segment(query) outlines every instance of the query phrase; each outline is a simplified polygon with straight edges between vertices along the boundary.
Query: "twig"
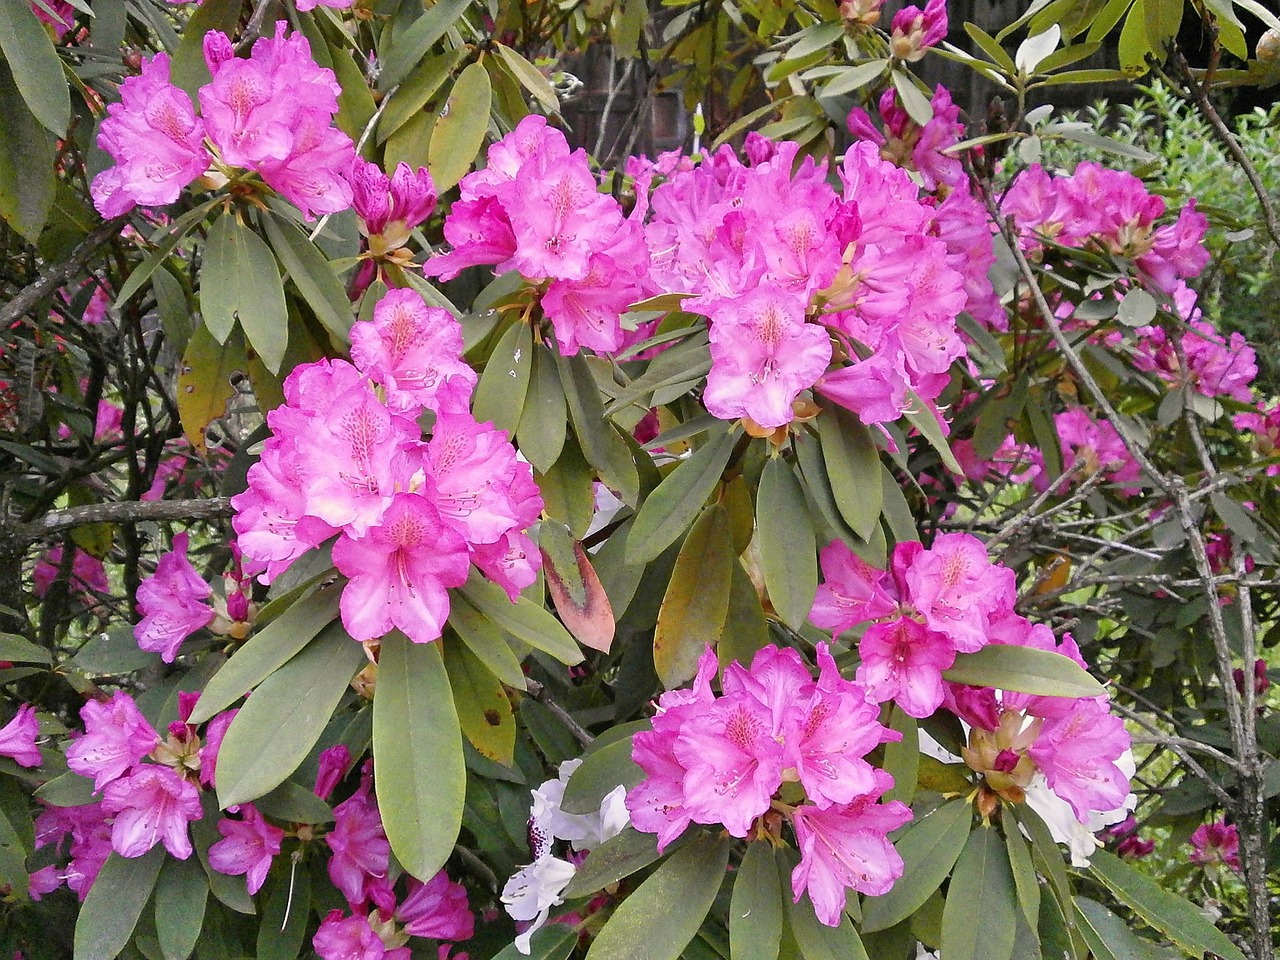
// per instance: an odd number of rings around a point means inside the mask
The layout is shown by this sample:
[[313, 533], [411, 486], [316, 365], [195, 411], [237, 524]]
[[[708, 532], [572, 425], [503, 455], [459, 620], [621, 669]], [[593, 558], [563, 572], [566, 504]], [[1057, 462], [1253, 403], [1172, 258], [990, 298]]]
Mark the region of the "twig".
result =
[[127, 214], [103, 222], [86, 236], [73, 250], [68, 258], [47, 269], [44, 274], [17, 294], [0, 312], [0, 329], [8, 329], [11, 324], [23, 316], [42, 299], [61, 287], [90, 260], [101, 247], [119, 235], [122, 228], [129, 218]]
[[18, 525], [11, 531], [11, 537], [21, 543], [31, 543], [73, 528], [90, 524], [147, 521], [200, 520], [228, 517], [233, 513], [229, 497], [213, 497], [187, 500], [165, 501], [132, 501], [85, 505], [52, 511], [29, 523]]

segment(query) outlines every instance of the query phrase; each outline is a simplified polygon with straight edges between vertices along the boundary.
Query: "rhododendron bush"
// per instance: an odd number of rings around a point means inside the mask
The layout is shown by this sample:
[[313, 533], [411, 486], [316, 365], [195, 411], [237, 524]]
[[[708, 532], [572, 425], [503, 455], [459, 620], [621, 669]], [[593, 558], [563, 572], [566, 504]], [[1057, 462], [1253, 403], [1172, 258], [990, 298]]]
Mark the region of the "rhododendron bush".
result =
[[[1183, 0], [1038, 3], [996, 33], [952, 20], [944, 0], [894, 10], [877, 0], [766, 5], [329, 2], [0, 1], [0, 285], [0, 685], [0, 946], [24, 958], [568, 959], [984, 958], [1269, 957], [1279, 739], [1267, 660], [1277, 614], [1276, 385], [1260, 380], [1252, 346], [1205, 319], [1197, 291], [1221, 213], [1104, 164], [1041, 165], [1046, 142], [1135, 151], [1052, 115], [1055, 89], [1162, 70], [1206, 117], [1251, 183], [1261, 183], [1209, 96], [1215, 83], [1274, 83], [1274, 37], [1254, 50], [1245, 32], [1280, 24], [1255, 0], [1189, 4], [1214, 50], [1209, 71], [1190, 67], [1177, 42]], [[608, 47], [611, 87], [598, 135], [569, 123], [588, 46]], [[637, 146], [656, 98], [688, 108], [684, 146], [647, 152]], [[942, 63], [974, 72], [1003, 98], [986, 116], [932, 79]], [[635, 81], [615, 143], [605, 150], [615, 98]], [[1261, 193], [1258, 232], [1280, 243], [1274, 204]], [[1123, 70], [1084, 64], [1107, 41]]]

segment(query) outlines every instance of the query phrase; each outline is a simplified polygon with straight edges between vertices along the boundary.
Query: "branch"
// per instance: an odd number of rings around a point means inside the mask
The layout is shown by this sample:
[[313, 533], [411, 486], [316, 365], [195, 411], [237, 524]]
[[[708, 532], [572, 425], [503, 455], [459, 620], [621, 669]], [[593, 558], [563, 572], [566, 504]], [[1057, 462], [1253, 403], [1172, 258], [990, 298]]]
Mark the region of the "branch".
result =
[[105, 221], [88, 234], [73, 250], [67, 259], [47, 269], [41, 277], [18, 293], [0, 312], [0, 329], [6, 329], [29, 311], [41, 300], [66, 284], [94, 255], [105, 244], [119, 235], [122, 228], [129, 218], [127, 214]]
[[167, 501], [131, 501], [87, 505], [52, 511], [29, 523], [18, 525], [13, 529], [11, 537], [21, 543], [31, 543], [76, 527], [98, 523], [115, 523], [145, 521], [200, 520], [228, 517], [233, 513], [229, 497], [214, 497], [187, 500]]

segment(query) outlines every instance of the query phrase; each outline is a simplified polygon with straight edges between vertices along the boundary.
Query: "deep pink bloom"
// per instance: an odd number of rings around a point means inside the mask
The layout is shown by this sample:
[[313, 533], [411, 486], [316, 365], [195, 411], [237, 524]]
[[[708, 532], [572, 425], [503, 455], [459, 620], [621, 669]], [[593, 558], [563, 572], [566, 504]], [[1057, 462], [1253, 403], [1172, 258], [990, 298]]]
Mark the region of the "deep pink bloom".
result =
[[[807, 890], [819, 921], [829, 926], [839, 926], [849, 888], [875, 897], [886, 893], [903, 873], [903, 862], [886, 835], [911, 820], [911, 810], [898, 801], [880, 805], [873, 796], [864, 796], [847, 805], [820, 809], [806, 804], [796, 809], [793, 819], [801, 854], [800, 864], [792, 871], [792, 889], [796, 903]], [[880, 793], [891, 785], [891, 778], [877, 770], [883, 780]]]
[[409, 880], [408, 893], [395, 912], [396, 919], [402, 923], [404, 932], [414, 936], [451, 941], [467, 940], [473, 935], [475, 918], [469, 907], [466, 889], [460, 884], [452, 881], [442, 869], [426, 883], [413, 879]]
[[1191, 862], [1206, 865], [1221, 863], [1238, 872], [1242, 869], [1239, 857], [1239, 836], [1237, 826], [1218, 821], [1213, 823], [1200, 825], [1189, 838], [1193, 848], [1190, 858]]
[[[29, 7], [39, 20], [52, 28], [56, 39], [61, 40], [70, 29], [75, 25], [76, 8], [64, 0], [47, 0], [44, 5], [32, 2]], [[52, 16], [42, 6], [47, 6], [53, 12]]]
[[132, 698], [124, 691], [116, 691], [108, 702], [87, 701], [79, 713], [85, 725], [84, 735], [72, 741], [67, 750], [68, 768], [81, 775], [95, 778], [95, 792], [125, 774], [153, 749], [160, 741], [158, 734], [142, 716]]
[[239, 805], [240, 820], [221, 819], [216, 826], [224, 839], [213, 844], [208, 852], [210, 866], [221, 873], [232, 876], [245, 875], [249, 894], [256, 894], [264, 884], [274, 856], [280, 853], [284, 831], [265, 820], [252, 803]]
[[429, 642], [439, 637], [448, 614], [449, 600], [446, 588], [460, 586], [468, 578], [469, 562], [465, 540], [444, 521], [431, 497], [404, 492], [394, 496], [378, 523], [357, 540], [343, 535], [333, 547], [333, 560], [340, 572], [351, 578], [344, 588], [340, 603], [343, 625], [356, 640], [378, 639], [397, 626], [414, 642]]
[[886, 590], [889, 578], [887, 571], [877, 569], [861, 559], [842, 540], [834, 540], [820, 551], [820, 566], [824, 582], [819, 586], [809, 620], [817, 626], [836, 634], [862, 623], [891, 615], [897, 607], [896, 599]]
[[186, 859], [193, 853], [187, 823], [201, 817], [202, 811], [198, 789], [169, 767], [149, 764], [137, 766], [129, 776], [110, 782], [104, 792], [104, 810], [115, 815], [111, 833], [113, 849], [122, 856], [129, 858], [140, 857], [161, 841], [171, 855], [179, 859]]
[[368, 766], [359, 789], [348, 799], [334, 808], [335, 823], [333, 829], [324, 838], [332, 853], [328, 868], [329, 877], [354, 908], [368, 900], [366, 888], [369, 881], [384, 878], [389, 867], [390, 849], [376, 803], [370, 792], [372, 783]]
[[[80, 595], [87, 601], [97, 600], [93, 594], [110, 592], [110, 586], [104, 566], [101, 560], [78, 548], [74, 548], [70, 580], [70, 586], [73, 592]], [[60, 544], [51, 548], [36, 564], [32, 572], [32, 590], [37, 597], [43, 598], [57, 577], [62, 563], [63, 549]]]
[[891, 24], [892, 38], [892, 48], [894, 55], [908, 61], [915, 61], [921, 58], [926, 48], [935, 46], [945, 38], [949, 27], [945, 0], [929, 0], [923, 12], [914, 5], [905, 7], [895, 14]]
[[[332, 910], [321, 923], [312, 941], [313, 947], [322, 960], [384, 960], [389, 953], [382, 940], [372, 928], [366, 915], [356, 914], [344, 918], [340, 910]], [[406, 949], [390, 951], [395, 954], [408, 953]]]
[[477, 379], [475, 371], [462, 359], [463, 345], [461, 323], [446, 310], [427, 306], [420, 294], [410, 289], [392, 289], [375, 305], [372, 322], [357, 322], [351, 329], [351, 357], [357, 367], [386, 390], [387, 404], [394, 410], [415, 414], [424, 408], [437, 412], [459, 413], [467, 411]]
[[427, 168], [419, 168], [416, 172], [406, 163], [400, 163], [390, 178], [379, 167], [356, 156], [348, 175], [353, 195], [353, 206], [361, 222], [361, 232], [373, 242], [376, 236], [382, 249], [389, 250], [403, 245], [411, 231], [427, 219], [436, 208], [437, 196], [433, 180]]
[[187, 94], [171, 83], [168, 54], [159, 53], [143, 62], [140, 76], [127, 78], [121, 85], [121, 103], [109, 105], [98, 135], [98, 145], [115, 159], [116, 165], [95, 176], [91, 189], [95, 206], [103, 217], [114, 217], [132, 210], [135, 205], [159, 206], [175, 202], [185, 187], [204, 172], [211, 161], [203, 142], [205, 127], [196, 115]]
[[865, 686], [875, 702], [893, 701], [908, 715], [919, 718], [930, 716], [943, 701], [944, 696], [941, 672], [954, 664], [956, 648], [950, 639], [912, 618], [903, 617], [884, 623], [877, 623], [868, 628], [858, 645], [862, 660], [857, 672], [857, 680]]
[[761, 287], [732, 302], [723, 302], [710, 312], [712, 365], [703, 399], [709, 412], [726, 421], [746, 417], [767, 428], [780, 427], [795, 418], [792, 404], [800, 392], [812, 386], [831, 361], [830, 337], [821, 326], [805, 323], [803, 305], [793, 296], [768, 287]]
[[1013, 607], [1016, 597], [1016, 580], [1012, 570], [990, 563], [984, 544], [969, 534], [953, 533], [939, 535], [930, 548], [920, 552], [906, 572], [904, 580], [912, 603], [922, 615], [930, 628], [947, 636], [960, 652], [973, 652], [985, 645], [989, 622]]
[[163, 662], [172, 663], [179, 647], [188, 636], [210, 623], [214, 617], [214, 609], [204, 602], [211, 594], [211, 588], [197, 573], [187, 558], [188, 534], [180, 533], [173, 538], [173, 549], [159, 560], [155, 573], [139, 585], [136, 603], [144, 618], [135, 626], [135, 635], [140, 649], [161, 653]]
[[58, 877], [59, 884], [41, 883], [42, 889], [53, 889], [63, 881], [83, 900], [101, 868], [111, 853], [111, 826], [102, 802], [82, 806], [62, 808], [46, 805], [35, 820], [35, 837], [37, 849], [53, 844], [60, 849], [67, 835], [72, 838], [67, 853], [70, 859]]
[[34, 705], [22, 704], [12, 719], [0, 731], [0, 756], [10, 757], [23, 767], [38, 767], [42, 761], [41, 754], [36, 742], [39, 735], [39, 726]]
[[227, 730], [239, 710], [233, 709], [221, 712], [211, 719], [205, 727], [203, 744], [199, 750], [198, 755], [200, 762], [200, 781], [204, 786], [212, 788], [216, 786], [216, 772], [217, 756], [223, 739]]
[[314, 792], [320, 799], [327, 801], [333, 790], [342, 779], [351, 765], [351, 756], [350, 751], [345, 744], [337, 744], [322, 751], [319, 757], [317, 775]]

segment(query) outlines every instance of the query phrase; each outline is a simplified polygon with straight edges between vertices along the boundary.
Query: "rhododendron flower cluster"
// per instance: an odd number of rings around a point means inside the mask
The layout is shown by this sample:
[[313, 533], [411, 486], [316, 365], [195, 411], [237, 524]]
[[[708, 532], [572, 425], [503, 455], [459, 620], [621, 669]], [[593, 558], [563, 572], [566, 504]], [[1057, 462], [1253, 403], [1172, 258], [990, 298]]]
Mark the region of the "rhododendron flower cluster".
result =
[[[710, 690], [718, 660], [710, 649], [702, 656], [692, 689], [663, 693], [651, 730], [634, 735], [632, 756], [647, 778], [627, 794], [626, 805], [635, 829], [657, 834], [659, 851], [676, 839], [691, 823], [722, 824], [733, 837], [754, 837], [764, 815], [777, 810], [791, 821], [802, 857], [791, 878], [796, 903], [807, 890], [819, 919], [829, 926], [839, 925], [849, 888], [873, 895], [885, 894], [902, 872], [902, 862], [886, 835], [912, 818], [909, 809], [899, 802], [877, 803], [894, 779], [864, 759], [875, 747], [900, 736], [879, 723], [878, 710], [862, 683], [843, 680], [825, 644], [818, 644], [819, 677], [813, 680], [796, 650], [765, 647], [756, 654], [749, 669], [735, 663], [725, 668], [720, 697]], [[777, 796], [785, 784], [799, 784], [804, 801], [784, 803]]]
[[1188, 327], [1178, 339], [1181, 355], [1164, 328], [1154, 325], [1138, 328], [1135, 332], [1137, 339], [1134, 351], [1134, 364], [1138, 369], [1154, 373], [1163, 380], [1175, 386], [1189, 385], [1197, 392], [1207, 397], [1228, 397], [1243, 403], [1251, 403], [1253, 399], [1252, 383], [1258, 372], [1255, 352], [1240, 333], [1234, 331], [1227, 339], [1207, 322], [1197, 318], [1198, 312], [1187, 311]]
[[1239, 834], [1237, 826], [1221, 821], [1201, 825], [1192, 834], [1190, 838], [1192, 849], [1190, 856], [1191, 862], [1205, 866], [1225, 866], [1236, 871], [1241, 871], [1241, 863], [1239, 857]]
[[946, 9], [946, 0], [930, 0], [923, 11], [913, 5], [906, 6], [895, 15], [891, 23], [891, 49], [894, 57], [911, 62], [919, 61], [927, 48], [935, 46], [947, 36], [949, 25]]
[[982, 542], [966, 533], [941, 534], [929, 549], [916, 542], [901, 542], [895, 547], [890, 570], [879, 570], [859, 558], [842, 541], [834, 541], [820, 552], [823, 580], [809, 618], [816, 625], [837, 634], [852, 627], [869, 623], [858, 644], [862, 662], [856, 674], [874, 702], [894, 701], [910, 716], [921, 718], [931, 715], [944, 701], [942, 671], [952, 666], [957, 652], [975, 652], [993, 640], [996, 625], [1012, 617], [1017, 592], [1013, 571], [990, 562]]
[[144, 61], [140, 74], [121, 83], [121, 103], [110, 105], [99, 132], [99, 144], [117, 163], [95, 177], [91, 188], [95, 205], [102, 216], [113, 217], [139, 206], [158, 206], [175, 202], [184, 188], [209, 170], [223, 183], [242, 169], [254, 172], [308, 217], [341, 211], [351, 206], [352, 192], [346, 178], [355, 155], [351, 139], [332, 125], [341, 89], [332, 71], [314, 63], [307, 38], [298, 32], [286, 37], [286, 23], [277, 23], [275, 36], [257, 39], [248, 58], [237, 58], [228, 36], [212, 30], [204, 38], [204, 57], [213, 79], [199, 90], [199, 116], [186, 93], [171, 83], [168, 55], [160, 53]]
[[[467, 410], [476, 375], [462, 360], [461, 325], [445, 311], [427, 306], [412, 290], [392, 290], [376, 304], [372, 321], [357, 322], [351, 333], [354, 365], [340, 359], [301, 365], [284, 382], [286, 404], [267, 415], [272, 434], [248, 476], [249, 488], [234, 499], [236, 531], [247, 571], [269, 582], [309, 549], [337, 534], [332, 557], [339, 571], [350, 578], [342, 594], [341, 615], [348, 632], [359, 641], [379, 638], [397, 627], [418, 643], [439, 638], [449, 607], [447, 588], [462, 585], [472, 565], [503, 587], [512, 598], [534, 580], [541, 557], [524, 530], [538, 518], [543, 504], [528, 464], [518, 459], [504, 431], [476, 422]], [[431, 440], [423, 442], [416, 417], [425, 410], [436, 414]]]
[[794, 404], [810, 388], [875, 424], [895, 420], [911, 407], [910, 392], [929, 402], [939, 395], [951, 364], [965, 350], [954, 323], [967, 302], [963, 276], [948, 265], [948, 245], [934, 234], [934, 213], [906, 172], [881, 159], [873, 143], [859, 143], [847, 153], [838, 172], [845, 189], [838, 195], [812, 157], [796, 163], [797, 144], [772, 142], [754, 135], [748, 138], [746, 165], [726, 146], [695, 166], [678, 168], [651, 195], [652, 213], [644, 229], [655, 281], [663, 290], [696, 295], [681, 306], [709, 318], [712, 363], [703, 400], [710, 412], [723, 419], [745, 418], [768, 430], [794, 420]]
[[[105, 568], [101, 560], [85, 551], [74, 547], [69, 583], [71, 591], [82, 598], [88, 606], [97, 602], [96, 594], [106, 594], [111, 591]], [[32, 571], [32, 591], [38, 597], [43, 598], [59, 575], [64, 555], [62, 545], [53, 547], [37, 561]]]
[[212, 592], [211, 587], [196, 572], [187, 557], [188, 535], [182, 532], [173, 538], [173, 549], [159, 560], [155, 573], [140, 584], [137, 593], [137, 605], [144, 618], [135, 626], [136, 641], [141, 649], [160, 653], [163, 662], [172, 663], [179, 647], [187, 637], [213, 621], [216, 612], [205, 602]]
[[428, 219], [436, 207], [437, 195], [433, 180], [427, 168], [418, 168], [416, 172], [406, 163], [400, 162], [389, 178], [379, 166], [356, 156], [347, 175], [352, 192], [352, 205], [357, 215], [361, 234], [369, 240], [370, 252], [376, 257], [403, 246], [412, 230]]
[[629, 305], [649, 294], [648, 260], [638, 220], [626, 217], [617, 201], [600, 191], [583, 150], [571, 152], [563, 134], [537, 115], [529, 115], [512, 132], [489, 148], [487, 168], [469, 174], [459, 183], [460, 195], [444, 221], [444, 234], [452, 249], [424, 264], [424, 273], [449, 280], [471, 265], [493, 265], [497, 274], [514, 270], [536, 287], [562, 355], [573, 355], [583, 347], [601, 351], [615, 350], [624, 342], [620, 318]]

